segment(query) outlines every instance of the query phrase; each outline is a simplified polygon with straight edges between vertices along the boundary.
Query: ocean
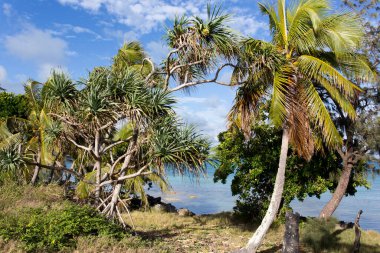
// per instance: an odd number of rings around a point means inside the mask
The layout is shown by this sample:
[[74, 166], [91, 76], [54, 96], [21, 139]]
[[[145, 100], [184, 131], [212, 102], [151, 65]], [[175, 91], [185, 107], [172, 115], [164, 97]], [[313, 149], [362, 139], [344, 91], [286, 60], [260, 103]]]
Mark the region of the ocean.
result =
[[[213, 182], [213, 169], [209, 168], [206, 176], [197, 180], [183, 176], [174, 175], [169, 172], [168, 177], [172, 190], [167, 193], [161, 193], [158, 189], [154, 187], [148, 191], [148, 194], [155, 196], [161, 196], [163, 202], [171, 203], [178, 208], [187, 208], [197, 214], [210, 214], [225, 211], [231, 211], [235, 203], [236, 197], [232, 195], [230, 188], [232, 177], [230, 176], [225, 184]], [[340, 220], [350, 222], [354, 222], [356, 215], [361, 208], [363, 213], [360, 220], [360, 224], [363, 229], [380, 231], [380, 176], [373, 176], [369, 175], [369, 180], [372, 186], [370, 190], [363, 187], [358, 188], [355, 196], [344, 197], [334, 214], [334, 216]], [[331, 194], [326, 192], [319, 199], [315, 197], [309, 197], [302, 201], [294, 200], [291, 204], [292, 208], [303, 216], [318, 216], [321, 209], [331, 196]]]

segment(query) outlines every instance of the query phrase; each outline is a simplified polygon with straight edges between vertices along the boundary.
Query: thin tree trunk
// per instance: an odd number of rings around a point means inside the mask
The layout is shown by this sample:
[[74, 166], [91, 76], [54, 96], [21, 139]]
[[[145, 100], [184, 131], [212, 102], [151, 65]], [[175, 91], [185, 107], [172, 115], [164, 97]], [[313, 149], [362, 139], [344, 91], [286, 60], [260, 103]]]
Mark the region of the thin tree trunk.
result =
[[100, 195], [101, 189], [101, 187], [99, 186], [101, 182], [101, 163], [100, 159], [96, 159], [94, 166], [94, 170], [96, 170], [96, 181], [95, 198], [95, 203], [98, 204], [99, 202]]
[[283, 129], [282, 142], [280, 155], [278, 172], [277, 173], [273, 192], [269, 206], [260, 226], [257, 229], [249, 241], [245, 248], [241, 249], [240, 252], [255, 253], [261, 245], [266, 234], [277, 215], [281, 202], [284, 185], [285, 179], [285, 173], [286, 163], [289, 141], [289, 133], [287, 129]]
[[[38, 179], [38, 177], [40, 169], [40, 165], [35, 165], [34, 172], [31, 180], [31, 184], [34, 185], [35, 185]], [[37, 153], [37, 158], [36, 163], [39, 164], [41, 163], [41, 151], [39, 147]]]
[[95, 142], [94, 149], [95, 161], [94, 168], [96, 171], [96, 180], [95, 199], [95, 203], [98, 204], [99, 202], [101, 187], [99, 186], [101, 182], [101, 157], [99, 152], [100, 148], [100, 134], [99, 130], [97, 130], [95, 136]]
[[343, 159], [343, 170], [338, 183], [337, 187], [328, 203], [324, 206], [318, 218], [322, 218], [326, 219], [332, 216], [332, 215], [336, 209], [339, 205], [346, 192], [352, 171], [353, 165], [348, 157], [350, 155], [346, 155], [342, 157]]
[[359, 223], [360, 217], [363, 212], [364, 211], [360, 210], [357, 215], [357, 217], [355, 221], [355, 237], [353, 253], [359, 253], [360, 251], [360, 246], [361, 246], [360, 242], [361, 236], [361, 232]]

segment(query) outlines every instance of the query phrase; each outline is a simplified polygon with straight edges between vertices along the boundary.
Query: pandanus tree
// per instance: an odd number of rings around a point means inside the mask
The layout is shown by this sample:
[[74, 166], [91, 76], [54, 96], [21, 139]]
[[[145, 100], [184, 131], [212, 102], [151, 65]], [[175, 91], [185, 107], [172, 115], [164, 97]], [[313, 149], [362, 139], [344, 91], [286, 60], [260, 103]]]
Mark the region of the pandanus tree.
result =
[[[313, 153], [322, 147], [322, 142], [329, 148], [340, 148], [342, 144], [342, 138], [332, 119], [328, 109], [327, 102], [334, 101], [353, 121], [357, 115], [351, 103], [361, 89], [349, 80], [356, 75], [364, 79], [371, 76], [371, 71], [363, 57], [355, 53], [361, 42], [363, 34], [363, 30], [358, 17], [350, 12], [333, 13], [327, 0], [316, 0], [294, 1], [291, 5], [287, 5], [285, 0], [279, 0], [277, 6], [260, 4], [261, 12], [268, 17], [273, 41], [268, 42], [252, 39], [248, 39], [242, 42], [241, 54], [232, 77], [232, 83], [243, 83], [238, 89], [234, 105], [229, 116], [231, 121], [240, 116], [241, 128], [245, 131], [246, 137], [250, 136], [250, 127], [260, 106], [265, 100], [270, 99], [270, 108], [269, 117], [272, 124], [282, 128], [282, 140], [280, 156], [274, 188], [268, 209], [260, 225], [242, 251], [247, 252], [256, 252], [262, 243], [264, 237], [277, 215], [281, 202], [285, 178], [285, 169], [289, 144], [301, 156], [308, 160], [312, 157]], [[320, 95], [324, 90], [329, 97], [325, 101]]]
[[[220, 81], [220, 74], [225, 68], [234, 66], [231, 62], [236, 56], [239, 49], [238, 42], [240, 38], [227, 24], [230, 20], [230, 16], [222, 12], [220, 6], [211, 7], [209, 4], [207, 7], [207, 18], [203, 19], [197, 16], [191, 17], [182, 16], [174, 19], [172, 27], [167, 30], [166, 37], [167, 44], [170, 50], [167, 56], [157, 68], [149, 59], [145, 59], [146, 63], [151, 65], [152, 71], [147, 75], [145, 80], [152, 85], [158, 85], [171, 92], [182, 90], [187, 90], [191, 87], [202, 84], [212, 83], [216, 83], [229, 86], [230, 84], [224, 83]], [[163, 82], [157, 83], [156, 77]]]
[[[144, 80], [143, 76], [135, 68], [127, 67], [121, 71], [114, 71], [108, 68], [101, 67], [93, 70], [89, 75], [88, 79], [81, 82], [83, 89], [74, 91], [72, 99], [65, 99], [69, 96], [59, 99], [61, 92], [51, 83], [45, 88], [48, 95], [48, 103], [52, 104], [56, 103], [57, 111], [49, 114], [61, 124], [61, 138], [75, 146], [81, 153], [82, 157], [86, 156], [85, 163], [76, 163], [77, 171], [85, 171], [79, 177], [80, 182], [77, 189], [78, 193], [86, 197], [92, 197], [99, 210], [109, 217], [116, 218], [125, 226], [121, 214], [120, 205], [126, 208], [130, 193], [140, 192], [145, 181], [161, 182], [164, 187], [164, 166], [169, 166], [183, 172], [190, 170], [198, 173], [202, 172], [207, 157], [208, 143], [202, 137], [195, 135], [194, 129], [187, 127], [177, 119], [172, 108], [175, 101], [168, 92], [160, 88], [149, 87]], [[76, 89], [71, 82], [64, 82], [68, 89]]]

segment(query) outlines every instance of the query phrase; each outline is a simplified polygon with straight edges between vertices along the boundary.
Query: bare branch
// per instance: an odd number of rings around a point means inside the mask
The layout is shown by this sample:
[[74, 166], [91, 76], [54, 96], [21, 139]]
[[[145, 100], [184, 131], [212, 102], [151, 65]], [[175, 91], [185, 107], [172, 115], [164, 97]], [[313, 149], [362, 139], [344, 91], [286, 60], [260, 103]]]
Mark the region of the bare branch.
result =
[[72, 139], [73, 138], [67, 137], [68, 140], [73, 144], [79, 148], [80, 148], [89, 152], [93, 149], [92, 148], [90, 144], [89, 147], [85, 147], [85, 146], [79, 144]]
[[62, 171], [72, 174], [80, 179], [84, 178], [82, 177], [84, 176], [80, 174], [75, 171], [62, 166], [51, 166], [38, 163], [30, 162], [26, 163], [29, 165], [36, 166], [41, 166], [39, 167], [51, 170]]
[[55, 117], [68, 124], [74, 126], [80, 126], [80, 124], [78, 123], [72, 122], [70, 121], [66, 118], [60, 115], [53, 113], [52, 114], [51, 112], [47, 114]]
[[124, 176], [118, 178], [114, 180], [110, 180], [102, 182], [99, 186], [100, 187], [105, 186], [103, 185], [110, 184], [116, 182], [125, 181], [123, 180], [134, 178], [139, 176], [152, 174], [154, 172], [145, 172], [143, 171], [149, 167], [148, 163], [147, 165], [143, 166], [141, 169], [134, 173]]
[[130, 137], [125, 140], [120, 140], [111, 144], [103, 149], [102, 152], [104, 153], [108, 150], [109, 150], [118, 145], [126, 142], [130, 140], [132, 137]]
[[217, 80], [221, 70], [226, 67], [229, 66], [234, 67], [236, 66], [230, 63], [226, 63], [219, 67], [216, 72], [214, 78], [210, 79], [199, 80], [191, 82], [184, 83], [172, 89], [170, 89], [170, 92], [172, 92], [188, 87], [194, 86], [199, 84], [217, 82], [220, 84], [226, 85], [229, 86], [233, 86], [217, 81]]
[[200, 61], [196, 61], [191, 63], [185, 64], [181, 64], [174, 67], [170, 70], [170, 74], [171, 76], [174, 72], [175, 71], [180, 68], [187, 67], [188, 67], [199, 64], [203, 62], [203, 60], [198, 60]]
[[113, 124], [114, 124], [114, 121], [111, 121], [107, 123], [99, 128], [100, 131], [105, 129], [109, 127]]
[[186, 45], [182, 45], [176, 49], [170, 51], [167, 56], [166, 61], [166, 75], [164, 85], [165, 91], [168, 87], [169, 85], [170, 75], [171, 77], [170, 66], [170, 59], [172, 55], [176, 53], [184, 47]]
[[142, 71], [146, 61], [150, 64], [152, 69], [150, 73], [149, 73], [145, 79], [145, 81], [147, 81], [153, 76], [155, 72], [155, 68], [153, 63], [150, 58], [144, 58], [142, 62], [142, 66], [140, 70], [141, 73]]

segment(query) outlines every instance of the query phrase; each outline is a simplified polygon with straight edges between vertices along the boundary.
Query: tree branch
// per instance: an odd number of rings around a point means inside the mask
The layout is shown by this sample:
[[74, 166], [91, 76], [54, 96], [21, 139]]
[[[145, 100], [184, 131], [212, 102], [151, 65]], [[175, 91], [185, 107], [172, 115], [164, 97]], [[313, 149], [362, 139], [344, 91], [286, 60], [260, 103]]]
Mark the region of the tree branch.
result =
[[100, 131], [105, 129], [112, 125], [114, 122], [112, 121], [109, 122], [99, 128]]
[[152, 174], [154, 172], [145, 172], [143, 171], [149, 167], [149, 164], [146, 165], [141, 168], [141, 169], [134, 173], [124, 176], [118, 178], [114, 180], [110, 180], [102, 182], [99, 186], [100, 187], [105, 186], [103, 185], [110, 184], [116, 182], [125, 181], [123, 180], [134, 178], [139, 176]]
[[143, 68], [145, 64], [145, 61], [149, 62], [149, 65], [150, 63], [152, 69], [150, 73], [149, 73], [145, 79], [146, 82], [153, 76], [155, 72], [155, 68], [153, 63], [150, 58], [144, 58], [142, 62], [142, 66], [140, 70], [141, 74], [143, 69]]
[[172, 89], [170, 89], [170, 92], [178, 91], [179, 90], [188, 87], [194, 86], [200, 84], [206, 83], [210, 83], [214, 82], [220, 84], [228, 86], [233, 86], [217, 81], [217, 80], [221, 70], [226, 67], [229, 66], [234, 67], [236, 66], [230, 63], [225, 63], [227, 64], [224, 64], [220, 67], [217, 70], [215, 74], [214, 78], [210, 79], [199, 80], [191, 82], [184, 83]]
[[63, 171], [72, 174], [80, 179], [83, 179], [83, 175], [80, 174], [75, 171], [62, 166], [57, 167], [55, 166], [44, 165], [39, 163], [29, 162], [27, 162], [28, 165], [37, 166], [41, 166], [39, 167], [52, 170]]
[[47, 114], [55, 117], [68, 124], [74, 126], [80, 126], [80, 124], [78, 123], [72, 122], [67, 119], [68, 118], [63, 117], [60, 115], [53, 113], [52, 114], [51, 112]]
[[81, 145], [76, 142], [71, 138], [70, 137], [66, 137], [69, 141], [77, 147], [87, 151], [90, 152], [92, 148], [91, 149], [91, 145], [88, 146], [90, 147], [86, 147], [82, 145]]
[[118, 145], [126, 142], [130, 140], [132, 137], [130, 137], [125, 140], [120, 140], [111, 144], [103, 149], [102, 152], [104, 153], [108, 150], [113, 148], [114, 147]]

